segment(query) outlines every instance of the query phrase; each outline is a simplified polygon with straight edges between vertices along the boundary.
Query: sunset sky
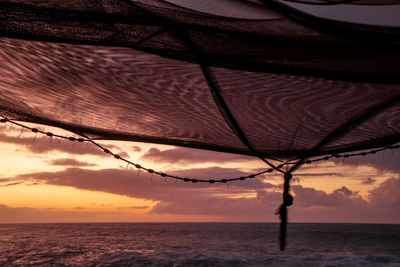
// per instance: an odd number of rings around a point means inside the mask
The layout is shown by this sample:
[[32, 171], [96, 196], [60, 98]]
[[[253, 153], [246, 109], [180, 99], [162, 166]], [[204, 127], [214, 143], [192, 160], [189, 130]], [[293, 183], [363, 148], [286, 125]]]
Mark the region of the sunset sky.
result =
[[[243, 140], [256, 143], [255, 149], [284, 152], [310, 149], [328, 144], [341, 149], [398, 136], [398, 89], [396, 41], [387, 46], [399, 27], [399, 5], [309, 5], [298, 3], [283, 3], [327, 21], [305, 17], [305, 22], [289, 19], [274, 8], [255, 4], [251, 1], [227, 5], [223, 2], [170, 0], [157, 6], [132, 3], [95, 3], [96, 11], [85, 4], [67, 7], [60, 2], [48, 4], [40, 2], [27, 5], [4, 20], [0, 54], [1, 70], [0, 88], [3, 112], [39, 122], [44, 120], [91, 129], [101, 136], [103, 131], [118, 138], [119, 134], [172, 143], [176, 142], [231, 151], [251, 151]], [[279, 218], [274, 214], [282, 201], [282, 173], [273, 172], [250, 179], [223, 184], [190, 183], [141, 172], [106, 154], [93, 144], [72, 142], [33, 133], [3, 122], [0, 126], [0, 223], [57, 222], [278, 222]], [[289, 222], [339, 222], [400, 223], [400, 150], [380, 152], [372, 156], [330, 160], [304, 166], [295, 172], [291, 187], [295, 204], [289, 208]], [[264, 162], [252, 157], [171, 146], [115, 141], [98, 141], [101, 145], [142, 166], [174, 175], [203, 179], [218, 179], [244, 176], [270, 168]], [[388, 34], [377, 50], [379, 39], [370, 43], [354, 34], [355, 43], [342, 39], [354, 31]], [[47, 126], [35, 125], [43, 130], [70, 136], [68, 132]], [[331, 20], [339, 20], [337, 33], [329, 28], [336, 26]], [[385, 77], [392, 77], [394, 81], [388, 82]], [[350, 22], [348, 30], [343, 22]], [[301, 19], [301, 13], [292, 13]]]
[[[274, 173], [249, 180], [220, 184], [187, 183], [144, 173], [138, 171], [107, 155], [93, 145], [68, 141], [35, 134], [7, 123], [0, 125], [1, 174], [0, 179], [0, 223], [41, 222], [185, 222], [193, 221], [278, 222], [278, 217], [273, 214], [281, 202], [282, 176]], [[290, 222], [347, 222], [400, 223], [400, 151], [387, 151], [372, 156], [333, 160], [304, 166], [295, 173], [291, 188], [296, 202], [289, 210]], [[244, 156], [193, 149], [129, 142], [109, 142], [101, 141], [102, 145], [134, 162], [146, 167], [176, 175], [198, 178], [226, 178], [242, 176], [265, 169], [266, 165], [258, 159]], [[37, 126], [42, 129], [69, 136], [71, 133], [49, 127]]]

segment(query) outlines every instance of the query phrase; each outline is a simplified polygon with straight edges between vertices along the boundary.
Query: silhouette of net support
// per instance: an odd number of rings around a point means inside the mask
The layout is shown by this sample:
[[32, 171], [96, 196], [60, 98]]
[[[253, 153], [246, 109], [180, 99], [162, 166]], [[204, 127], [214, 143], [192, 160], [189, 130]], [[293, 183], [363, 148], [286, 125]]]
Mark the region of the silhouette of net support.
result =
[[[311, 16], [288, 7], [280, 1], [244, 1], [223, 0], [207, 1], [153, 0], [131, 1], [127, 0], [79, 1], [34, 1], [14, 0], [0, 3], [0, 113], [10, 119], [61, 127], [91, 140], [108, 139], [159, 143], [257, 156], [267, 162], [271, 159], [293, 162], [288, 174], [293, 172], [311, 157], [386, 147], [400, 141], [400, 69], [399, 28], [339, 22]], [[361, 0], [357, 1], [296, 1], [311, 4], [372, 4], [392, 4], [396, 1]]]

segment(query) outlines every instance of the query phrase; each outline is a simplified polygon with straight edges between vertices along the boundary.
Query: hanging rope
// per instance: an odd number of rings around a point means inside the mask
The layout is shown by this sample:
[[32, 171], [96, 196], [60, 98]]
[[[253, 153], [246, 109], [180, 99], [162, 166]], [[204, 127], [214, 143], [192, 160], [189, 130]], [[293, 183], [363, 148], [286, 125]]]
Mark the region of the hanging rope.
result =
[[275, 214], [279, 216], [281, 221], [280, 226], [280, 235], [279, 240], [280, 250], [285, 250], [286, 244], [287, 221], [287, 213], [288, 215], [287, 207], [292, 205], [293, 203], [293, 196], [289, 193], [290, 189], [290, 181], [292, 178], [292, 174], [288, 172], [284, 174], [283, 195], [283, 202], [279, 208], [277, 210]]

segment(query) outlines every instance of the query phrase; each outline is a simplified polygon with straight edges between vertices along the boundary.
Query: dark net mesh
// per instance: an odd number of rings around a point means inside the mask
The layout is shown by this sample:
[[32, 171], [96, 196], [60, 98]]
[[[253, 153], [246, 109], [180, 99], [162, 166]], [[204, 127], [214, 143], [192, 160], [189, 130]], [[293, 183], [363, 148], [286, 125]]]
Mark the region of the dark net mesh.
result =
[[11, 118], [57, 126], [98, 139], [130, 140], [168, 144], [276, 158], [297, 158], [385, 146], [400, 141], [400, 56], [398, 29], [327, 22], [326, 32], [320, 18], [314, 25], [312, 19], [298, 20], [274, 2], [268, 5], [260, 1], [237, 1], [229, 0], [207, 1], [123, 1], [111, 0], [87, 1], [32, 1], [0, 1], [0, 44], [0, 112]]

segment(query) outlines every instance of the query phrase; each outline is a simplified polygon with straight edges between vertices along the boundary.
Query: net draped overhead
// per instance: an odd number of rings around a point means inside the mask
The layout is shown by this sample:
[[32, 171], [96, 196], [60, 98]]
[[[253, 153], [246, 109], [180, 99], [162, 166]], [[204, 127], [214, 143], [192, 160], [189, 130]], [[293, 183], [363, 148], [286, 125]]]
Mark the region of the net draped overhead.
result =
[[[0, 113], [12, 119], [57, 126], [96, 139], [129, 140], [183, 146], [251, 155], [275, 159], [292, 159], [386, 146], [400, 141], [400, 28], [348, 23], [315, 17], [289, 7], [277, 1], [236, 0], [190, 1], [130, 0], [38, 1], [0, 1]], [[292, 1], [313, 4], [392, 4], [398, 1]]]

